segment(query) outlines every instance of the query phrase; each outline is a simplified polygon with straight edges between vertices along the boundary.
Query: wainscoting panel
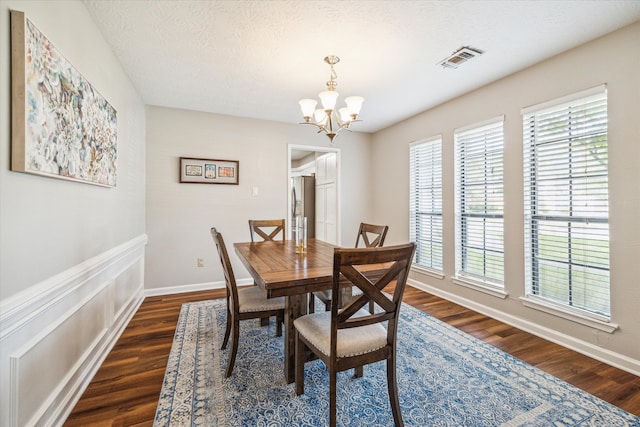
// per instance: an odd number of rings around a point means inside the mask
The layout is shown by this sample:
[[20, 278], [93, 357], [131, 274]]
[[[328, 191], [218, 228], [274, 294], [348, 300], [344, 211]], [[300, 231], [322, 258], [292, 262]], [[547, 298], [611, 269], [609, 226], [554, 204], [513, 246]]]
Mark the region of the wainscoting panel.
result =
[[0, 425], [12, 426], [61, 425], [77, 401], [143, 299], [144, 250], [148, 236], [142, 235], [34, 286], [0, 305], [0, 389], [5, 390], [0, 399]]

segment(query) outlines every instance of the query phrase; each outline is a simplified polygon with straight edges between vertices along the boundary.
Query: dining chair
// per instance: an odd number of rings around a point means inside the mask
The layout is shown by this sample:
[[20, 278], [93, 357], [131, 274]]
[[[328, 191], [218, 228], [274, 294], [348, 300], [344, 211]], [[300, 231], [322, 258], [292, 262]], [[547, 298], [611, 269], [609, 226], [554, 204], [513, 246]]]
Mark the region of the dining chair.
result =
[[225, 278], [227, 310], [226, 328], [221, 350], [226, 348], [232, 331], [233, 331], [231, 352], [229, 356], [225, 377], [231, 377], [237, 353], [240, 330], [240, 321], [250, 319], [276, 317], [276, 335], [281, 336], [284, 317], [284, 306], [285, 302], [283, 297], [275, 298], [267, 298], [265, 292], [257, 286], [238, 288], [236, 282], [235, 277], [222, 234], [214, 227], [210, 230], [220, 258]]
[[[361, 223], [359, 229], [356, 240], [355, 246], [357, 249], [360, 245], [360, 241], [362, 241], [365, 247], [382, 247], [384, 243], [389, 226], [385, 225], [377, 225], [365, 223]], [[315, 310], [315, 304], [314, 297], [317, 297], [325, 306], [325, 311], [329, 311], [331, 307], [331, 303], [332, 295], [330, 290], [313, 292], [309, 296], [309, 305], [308, 312], [312, 314]], [[371, 302], [370, 307], [370, 311], [373, 312], [375, 303]]]
[[[269, 219], [267, 220], [248, 220], [249, 224], [251, 240], [252, 242], [256, 241], [258, 237], [262, 239], [262, 241], [275, 241], [279, 234], [281, 234], [281, 241], [285, 240], [285, 219]], [[268, 326], [269, 322], [269, 317], [261, 319], [261, 326]], [[258, 285], [254, 281], [254, 285]]]
[[[329, 369], [330, 426], [336, 426], [336, 382], [337, 372], [355, 368], [355, 377], [363, 376], [363, 365], [386, 360], [388, 395], [396, 427], [403, 425], [398, 396], [396, 373], [396, 355], [399, 312], [408, 275], [415, 251], [415, 243], [387, 247], [343, 249], [337, 247], [334, 252], [332, 296], [331, 311], [308, 314], [297, 318], [294, 322], [296, 332], [295, 367], [296, 395], [304, 394], [304, 365], [313, 352]], [[345, 278], [355, 287], [363, 292], [342, 308], [338, 305], [339, 289]], [[373, 301], [382, 309], [372, 314], [362, 307]], [[383, 292], [388, 285], [395, 286], [391, 294]], [[369, 269], [369, 265], [375, 265], [375, 274]]]
[[[265, 241], [285, 240], [285, 219], [274, 219], [272, 220], [249, 220], [249, 225], [251, 236], [251, 241], [254, 242], [257, 235]], [[276, 239], [276, 238], [281, 232], [281, 238]]]
[[365, 223], [361, 223], [359, 229], [356, 240], [355, 247], [359, 247], [360, 240], [362, 240], [364, 244], [364, 247], [379, 247], [383, 246], [389, 226], [385, 225], [377, 225]]

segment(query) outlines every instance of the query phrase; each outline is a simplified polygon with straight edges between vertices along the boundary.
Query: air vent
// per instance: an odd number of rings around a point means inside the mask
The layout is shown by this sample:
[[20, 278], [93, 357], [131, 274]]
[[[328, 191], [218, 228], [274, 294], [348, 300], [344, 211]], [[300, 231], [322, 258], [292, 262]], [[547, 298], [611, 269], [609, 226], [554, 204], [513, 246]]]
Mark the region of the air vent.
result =
[[465, 62], [483, 54], [484, 52], [479, 50], [468, 47], [462, 47], [451, 55], [451, 56], [438, 63], [445, 68], [451, 68], [455, 69]]

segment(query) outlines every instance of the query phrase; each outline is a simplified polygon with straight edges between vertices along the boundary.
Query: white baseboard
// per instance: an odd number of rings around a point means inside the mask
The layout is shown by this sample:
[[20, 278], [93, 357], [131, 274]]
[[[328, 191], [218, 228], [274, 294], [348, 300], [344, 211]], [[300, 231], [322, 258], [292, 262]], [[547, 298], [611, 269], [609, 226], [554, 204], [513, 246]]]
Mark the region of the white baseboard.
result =
[[144, 272], [144, 255], [147, 236], [141, 235], [37, 284], [1, 302], [0, 311], [0, 390], [0, 425], [12, 427], [40, 425], [61, 426], [143, 300]]
[[638, 376], [640, 376], [640, 361], [628, 357], [577, 339], [573, 337], [537, 324], [522, 318], [505, 313], [473, 301], [413, 279], [409, 279], [407, 283], [416, 288], [450, 301], [500, 321], [517, 328], [585, 355]]

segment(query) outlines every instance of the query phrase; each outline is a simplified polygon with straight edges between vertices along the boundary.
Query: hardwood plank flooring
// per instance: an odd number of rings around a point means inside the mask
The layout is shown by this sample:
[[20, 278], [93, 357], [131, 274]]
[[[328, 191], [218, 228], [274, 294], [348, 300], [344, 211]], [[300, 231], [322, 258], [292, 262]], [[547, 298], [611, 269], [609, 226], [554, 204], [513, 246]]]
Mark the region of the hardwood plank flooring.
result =
[[[224, 297], [224, 289], [146, 298], [91, 382], [66, 422], [64, 426], [148, 426], [152, 425], [178, 317], [182, 303]], [[440, 298], [408, 286], [403, 300], [413, 306], [512, 355], [631, 413], [640, 416], [640, 378], [622, 370], [610, 366]]]

